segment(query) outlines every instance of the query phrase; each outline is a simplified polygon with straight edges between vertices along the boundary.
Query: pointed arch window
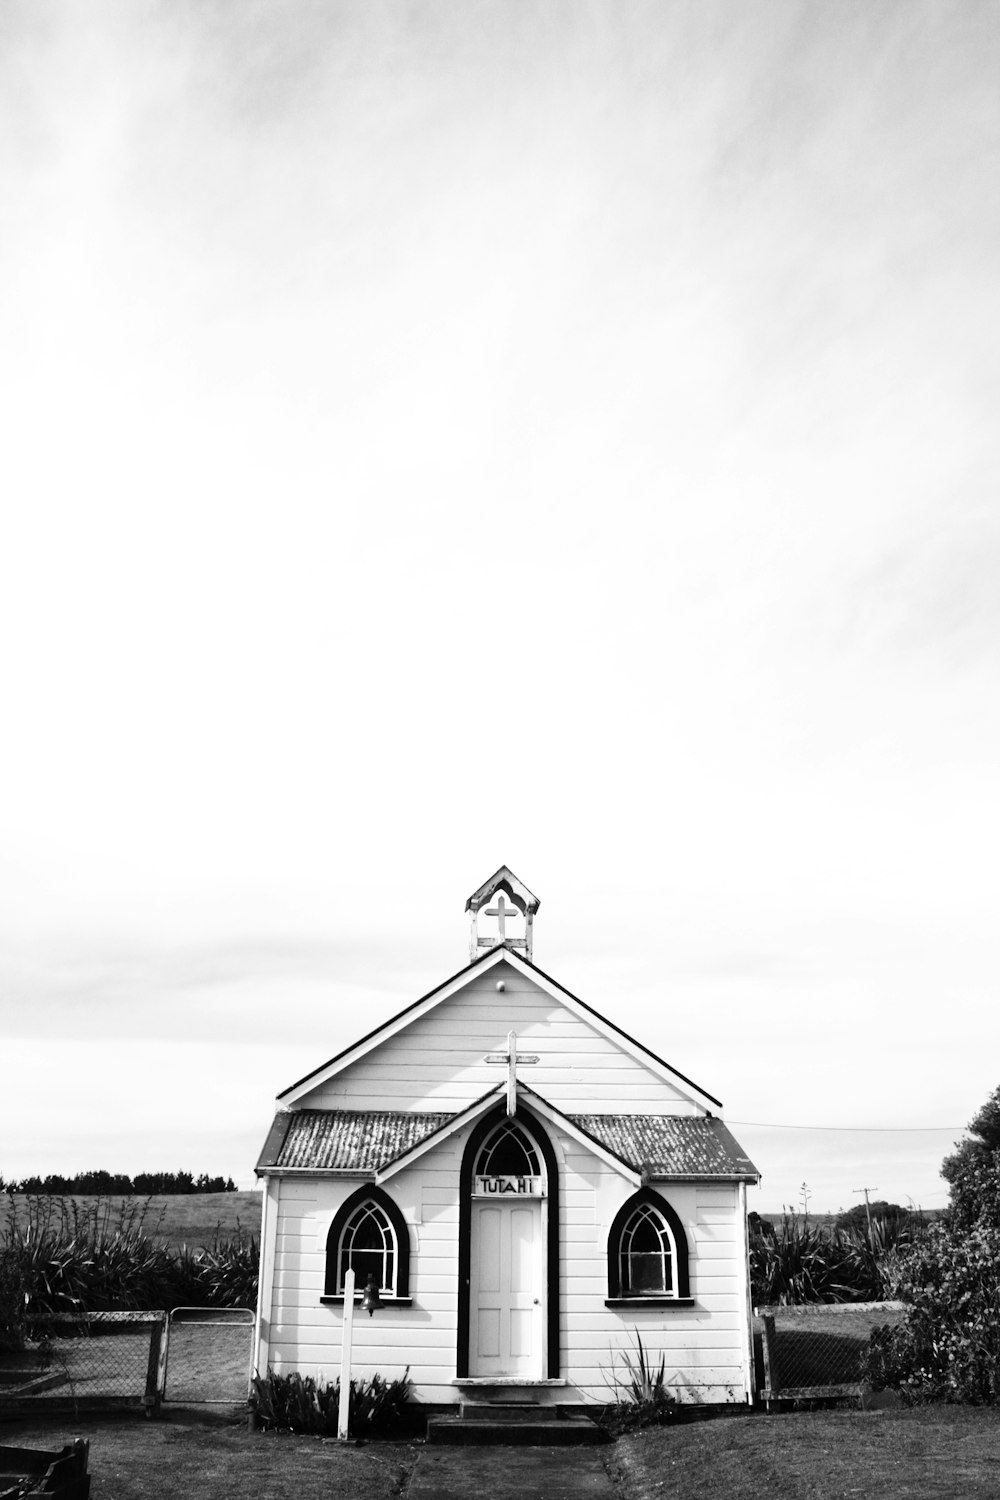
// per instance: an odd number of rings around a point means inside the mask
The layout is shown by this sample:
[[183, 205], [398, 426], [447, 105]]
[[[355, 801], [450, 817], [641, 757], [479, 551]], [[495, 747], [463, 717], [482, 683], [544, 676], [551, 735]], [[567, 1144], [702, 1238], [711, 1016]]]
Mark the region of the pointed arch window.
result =
[[668, 1202], [652, 1189], [645, 1188], [633, 1195], [620, 1209], [614, 1220], [608, 1240], [608, 1304], [670, 1304], [691, 1305], [687, 1241], [682, 1222]]
[[369, 1185], [349, 1197], [335, 1216], [327, 1237], [324, 1301], [342, 1302], [346, 1272], [353, 1267], [357, 1297], [373, 1277], [383, 1302], [409, 1302], [409, 1232], [398, 1207], [385, 1191]]

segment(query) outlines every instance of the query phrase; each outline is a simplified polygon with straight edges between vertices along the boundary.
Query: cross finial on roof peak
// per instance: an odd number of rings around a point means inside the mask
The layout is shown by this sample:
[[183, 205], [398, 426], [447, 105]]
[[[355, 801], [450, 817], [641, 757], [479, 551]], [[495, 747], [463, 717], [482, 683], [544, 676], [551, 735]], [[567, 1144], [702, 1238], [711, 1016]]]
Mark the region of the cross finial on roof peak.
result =
[[[507, 866], [503, 865], [467, 899], [466, 908], [471, 914], [470, 961], [479, 956], [482, 950], [500, 946], [521, 950], [530, 961], [532, 954], [532, 931], [534, 915], [540, 904], [539, 900], [513, 873]], [[484, 916], [497, 918], [497, 931], [480, 938], [478, 930], [479, 912], [484, 908]], [[507, 922], [518, 919], [518, 913], [524, 920], [524, 936], [517, 936], [507, 931]], [[513, 909], [504, 903], [504, 892], [513, 904]], [[496, 897], [496, 906], [490, 909], [487, 904]]]

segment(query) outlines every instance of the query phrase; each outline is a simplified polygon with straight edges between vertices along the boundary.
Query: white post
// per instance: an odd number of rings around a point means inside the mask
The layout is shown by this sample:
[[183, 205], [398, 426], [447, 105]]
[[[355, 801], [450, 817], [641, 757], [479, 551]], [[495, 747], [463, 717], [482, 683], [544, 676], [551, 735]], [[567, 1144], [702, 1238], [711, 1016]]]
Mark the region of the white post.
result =
[[346, 1271], [344, 1281], [344, 1312], [340, 1382], [338, 1424], [338, 1441], [348, 1442], [349, 1410], [355, 1280], [355, 1271], [349, 1267]]
[[755, 1369], [753, 1339], [753, 1313], [749, 1258], [749, 1230], [747, 1214], [747, 1196], [746, 1181], [738, 1183], [737, 1209], [743, 1236], [743, 1251], [739, 1268], [739, 1279], [743, 1296], [744, 1311], [741, 1355], [744, 1367], [745, 1397], [748, 1405], [753, 1406], [755, 1395]]

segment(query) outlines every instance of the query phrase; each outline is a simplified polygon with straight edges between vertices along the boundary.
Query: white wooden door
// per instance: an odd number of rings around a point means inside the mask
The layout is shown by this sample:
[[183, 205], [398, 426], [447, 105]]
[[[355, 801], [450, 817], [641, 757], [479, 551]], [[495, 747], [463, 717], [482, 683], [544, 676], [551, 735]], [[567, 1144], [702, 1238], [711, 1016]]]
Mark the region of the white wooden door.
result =
[[543, 1305], [540, 1201], [521, 1201], [504, 1203], [477, 1203], [473, 1205], [470, 1305], [470, 1374], [475, 1377], [512, 1376], [527, 1379], [542, 1378]]

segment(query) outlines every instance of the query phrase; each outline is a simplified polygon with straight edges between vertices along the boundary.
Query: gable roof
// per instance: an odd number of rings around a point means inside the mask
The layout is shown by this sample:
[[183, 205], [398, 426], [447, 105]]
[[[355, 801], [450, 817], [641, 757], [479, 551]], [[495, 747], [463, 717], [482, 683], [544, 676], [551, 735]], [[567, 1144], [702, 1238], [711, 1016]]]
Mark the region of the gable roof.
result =
[[478, 888], [467, 900], [465, 910], [477, 912], [502, 889], [523, 913], [536, 913], [540, 905], [540, 901], [513, 873], [507, 866], [503, 864], [490, 879]]
[[[457, 1114], [342, 1110], [301, 1110], [278, 1115], [256, 1168], [258, 1173], [346, 1173], [374, 1178], [393, 1174], [423, 1149], [431, 1148], [492, 1106], [503, 1094], [500, 1086]], [[531, 1090], [519, 1085], [528, 1105], [566, 1129], [605, 1159], [612, 1158], [626, 1169], [625, 1175], [639, 1179], [688, 1180], [718, 1179], [756, 1181], [760, 1175], [721, 1120], [713, 1116], [565, 1115]]]
[[522, 955], [503, 944], [498, 944], [362, 1038], [279, 1093], [278, 1101], [290, 1106], [306, 1094], [367, 1054], [380, 1044], [460, 990], [472, 974], [487, 970], [501, 962], [509, 963], [548, 994], [616, 1043], [650, 1070], [683, 1093], [699, 1108], [722, 1107], [721, 1102], [556, 981]]

